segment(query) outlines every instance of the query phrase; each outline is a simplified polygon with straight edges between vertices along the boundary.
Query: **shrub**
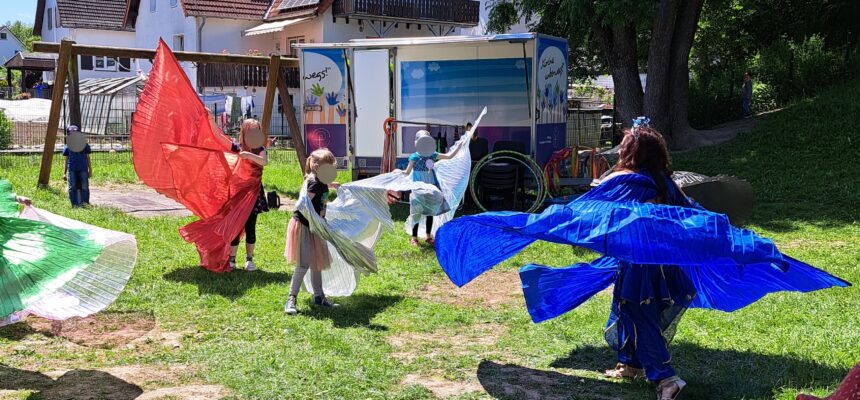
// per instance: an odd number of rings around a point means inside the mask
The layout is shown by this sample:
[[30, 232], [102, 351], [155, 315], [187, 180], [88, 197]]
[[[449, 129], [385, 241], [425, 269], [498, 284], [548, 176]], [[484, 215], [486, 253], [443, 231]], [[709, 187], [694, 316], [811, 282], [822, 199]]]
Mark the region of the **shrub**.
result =
[[0, 149], [6, 149], [10, 147], [12, 143], [12, 129], [13, 125], [11, 120], [5, 116], [4, 110], [0, 110]]

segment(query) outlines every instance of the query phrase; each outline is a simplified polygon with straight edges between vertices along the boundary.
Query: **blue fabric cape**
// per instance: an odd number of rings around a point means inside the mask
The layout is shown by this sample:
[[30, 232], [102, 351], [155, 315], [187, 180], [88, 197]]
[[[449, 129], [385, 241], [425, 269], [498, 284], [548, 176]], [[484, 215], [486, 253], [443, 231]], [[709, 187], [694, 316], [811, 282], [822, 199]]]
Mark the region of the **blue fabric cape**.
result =
[[461, 286], [538, 240], [584, 247], [604, 255], [591, 263], [578, 263], [561, 269], [530, 264], [519, 270], [528, 309], [535, 323], [553, 318], [574, 308], [613, 282], [619, 263], [675, 265], [681, 267], [693, 282], [698, 293], [690, 307], [709, 308], [730, 312], [745, 307], [769, 293], [780, 291], [807, 292], [835, 286], [850, 286], [848, 282], [779, 252], [773, 242], [750, 231], [732, 226], [726, 216], [707, 211], [685, 197], [675, 205], [645, 203], [657, 197], [657, 186], [650, 177], [639, 174], [624, 174], [612, 178], [569, 204], [551, 206], [540, 214], [494, 212], [458, 218], [441, 227], [435, 240], [438, 262], [454, 284]]

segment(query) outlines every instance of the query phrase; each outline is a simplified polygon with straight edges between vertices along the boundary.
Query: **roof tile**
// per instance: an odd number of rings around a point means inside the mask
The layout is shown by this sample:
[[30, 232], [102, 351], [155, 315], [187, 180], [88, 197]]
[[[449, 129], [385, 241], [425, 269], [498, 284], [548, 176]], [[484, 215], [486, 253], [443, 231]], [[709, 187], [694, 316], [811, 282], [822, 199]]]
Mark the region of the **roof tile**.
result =
[[183, 3], [186, 15], [191, 16], [201, 16], [231, 19], [262, 20], [263, 17], [269, 5], [269, 0], [183, 0]]
[[57, 6], [59, 13], [59, 20], [60, 26], [68, 28], [81, 28], [110, 30], [133, 31], [133, 28], [125, 26], [124, 22], [126, 9], [126, 0], [57, 0]]
[[304, 16], [309, 13], [315, 13], [319, 6], [321, 0], [273, 0], [266, 17], [266, 21]]

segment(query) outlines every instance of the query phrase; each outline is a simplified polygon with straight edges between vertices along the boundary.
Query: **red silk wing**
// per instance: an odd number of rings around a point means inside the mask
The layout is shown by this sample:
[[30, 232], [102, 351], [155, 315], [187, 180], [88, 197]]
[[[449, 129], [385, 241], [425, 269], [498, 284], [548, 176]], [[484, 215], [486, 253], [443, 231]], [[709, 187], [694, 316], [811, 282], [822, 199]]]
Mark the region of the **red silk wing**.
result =
[[219, 131], [214, 130], [209, 121], [208, 114], [178, 62], [164, 42], [160, 41], [150, 74], [134, 115], [131, 132], [133, 159], [136, 173], [144, 183], [158, 192], [182, 204], [201, 219], [179, 229], [184, 240], [195, 245], [200, 255], [201, 266], [214, 272], [229, 272], [228, 260], [231, 241], [240, 234], [261, 190], [262, 169], [230, 152], [230, 141]]
[[[164, 143], [162, 149], [166, 160], [173, 174], [177, 200], [190, 209], [195, 209], [198, 216], [205, 219], [214, 216], [228, 200], [230, 195], [229, 184], [239, 159], [235, 154], [195, 147]], [[210, 182], [212, 185], [200, 185], [199, 182]]]
[[243, 190], [240, 195], [232, 197], [226, 206], [221, 209], [218, 214], [210, 218], [198, 220], [180, 228], [179, 232], [186, 241], [195, 244], [199, 253], [202, 267], [214, 272], [229, 272], [229, 264], [230, 242], [242, 232], [245, 222], [248, 218], [258, 195], [259, 186], [255, 189]]
[[[217, 136], [223, 133], [213, 131], [208, 118], [208, 112], [198, 97], [177, 60], [164, 42], [160, 41], [150, 74], [135, 112], [131, 130], [132, 153], [135, 170], [138, 176], [144, 183], [158, 192], [181, 203], [196, 215], [202, 217], [209, 213], [197, 208], [197, 204], [185, 204], [178, 192], [173, 172], [162, 149], [162, 143], [168, 143], [229, 152], [228, 142]], [[207, 192], [217, 191], [224, 182], [202, 180], [196, 186], [198, 191]]]

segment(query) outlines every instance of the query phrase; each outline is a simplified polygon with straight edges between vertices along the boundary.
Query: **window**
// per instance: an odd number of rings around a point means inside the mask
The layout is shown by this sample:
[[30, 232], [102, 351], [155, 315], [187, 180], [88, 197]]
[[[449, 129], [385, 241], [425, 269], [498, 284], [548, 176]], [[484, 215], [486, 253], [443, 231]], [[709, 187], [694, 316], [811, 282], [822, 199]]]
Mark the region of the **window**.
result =
[[170, 6], [175, 8], [176, 7], [178, 6], [178, 0], [170, 0]]
[[116, 59], [107, 57], [97, 56], [94, 59], [94, 69], [98, 71], [117, 71], [117, 63]]
[[93, 70], [93, 57], [91, 56], [80, 56], [80, 61], [79, 65], [81, 70]]
[[47, 11], [47, 28], [49, 31], [53, 29], [53, 19], [54, 13], [52, 8], [48, 8]]
[[156, 0], [150, 0], [149, 7], [149, 9], [151, 13], [155, 13], [157, 9], [156, 2]]
[[129, 58], [119, 58], [118, 61], [118, 70], [121, 72], [130, 72], [131, 70], [131, 59]]
[[7, 33], [5, 32], [0, 32], [0, 40], [7, 40]]
[[306, 42], [304, 36], [300, 36], [296, 37], [291, 37], [287, 39], [287, 41], [289, 49], [289, 53], [291, 57], [297, 57], [298, 52], [296, 48], [293, 47], [293, 45]]
[[174, 35], [173, 38], [173, 45], [172, 50], [175, 51], [184, 51], [184, 35]]

